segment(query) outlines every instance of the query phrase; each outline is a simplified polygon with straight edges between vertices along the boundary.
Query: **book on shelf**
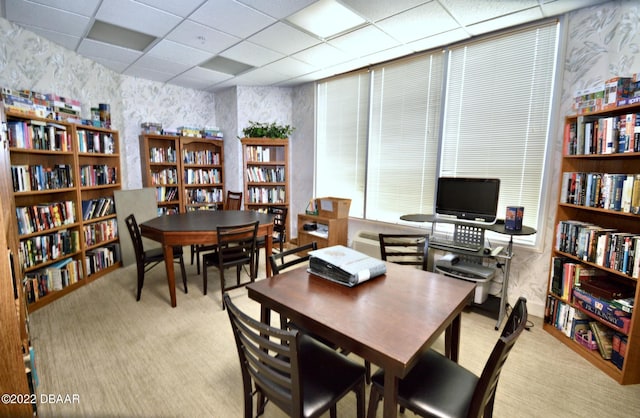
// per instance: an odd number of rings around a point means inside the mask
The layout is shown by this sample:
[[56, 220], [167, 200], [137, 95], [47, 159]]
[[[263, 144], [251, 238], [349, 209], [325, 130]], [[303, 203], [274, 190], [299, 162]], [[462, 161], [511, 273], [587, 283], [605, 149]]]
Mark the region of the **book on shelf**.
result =
[[612, 337], [612, 346], [611, 361], [615, 364], [617, 368], [621, 370], [623, 369], [624, 359], [626, 355], [626, 352], [628, 340], [627, 336], [618, 333], [614, 333]]
[[597, 342], [600, 353], [604, 359], [610, 360], [612, 351], [612, 343], [613, 331], [604, 325], [596, 321], [592, 321], [588, 323], [592, 331]]

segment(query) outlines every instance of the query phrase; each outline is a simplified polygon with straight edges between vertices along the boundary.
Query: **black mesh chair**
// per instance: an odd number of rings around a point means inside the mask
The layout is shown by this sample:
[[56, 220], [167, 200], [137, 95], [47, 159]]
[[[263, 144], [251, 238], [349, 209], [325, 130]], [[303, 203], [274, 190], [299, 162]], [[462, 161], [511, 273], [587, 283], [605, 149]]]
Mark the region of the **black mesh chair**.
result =
[[357, 405], [357, 418], [363, 418], [365, 411], [365, 393], [364, 368], [346, 357], [296, 330], [285, 330], [267, 325], [252, 318], [237, 308], [232, 302], [228, 294], [224, 294], [223, 301], [227, 309], [237, 348], [242, 374], [245, 418], [253, 418], [253, 395], [257, 394], [257, 416], [262, 415], [267, 401], [271, 402], [291, 417], [318, 417], [329, 410], [332, 418], [337, 416], [337, 403], [351, 391], [355, 392]]
[[[219, 269], [221, 293], [223, 295], [226, 291], [241, 287], [254, 281], [256, 277], [254, 259], [256, 255], [256, 239], [259, 221], [249, 223], [232, 226], [219, 226], [217, 229], [217, 244], [214, 251], [203, 255], [202, 259], [203, 265], [203, 291], [206, 296], [207, 292], [207, 271], [209, 266], [214, 266]], [[231, 267], [236, 267], [236, 283], [232, 285], [228, 285], [225, 279], [224, 270]], [[241, 271], [243, 265], [248, 265], [250, 269], [249, 277], [249, 281], [241, 282]]]
[[[141, 292], [144, 282], [145, 273], [150, 270], [158, 264], [164, 261], [164, 254], [162, 248], [156, 248], [144, 250], [142, 238], [135, 216], [131, 214], [124, 219], [131, 237], [135, 253], [137, 268], [137, 293], [136, 300], [139, 301], [141, 297]], [[173, 248], [174, 262], [179, 263], [183, 280], [184, 290], [186, 294], [188, 292], [185, 268], [183, 258], [183, 248], [178, 246]]]
[[[479, 377], [441, 354], [433, 350], [426, 351], [404, 379], [400, 381], [398, 391], [398, 403], [401, 408], [406, 408], [423, 417], [438, 417], [442, 418], [483, 417], [488, 418], [492, 416], [496, 390], [501, 371], [511, 349], [526, 326], [527, 318], [526, 298], [520, 297], [515, 305], [495, 346]], [[372, 418], [376, 416], [377, 405], [383, 396], [384, 372], [381, 370], [373, 374], [368, 412], [368, 417]]]
[[414, 265], [419, 267], [423, 270], [427, 272], [428, 264], [429, 234], [381, 234], [379, 236], [381, 259], [398, 264], [409, 265]]

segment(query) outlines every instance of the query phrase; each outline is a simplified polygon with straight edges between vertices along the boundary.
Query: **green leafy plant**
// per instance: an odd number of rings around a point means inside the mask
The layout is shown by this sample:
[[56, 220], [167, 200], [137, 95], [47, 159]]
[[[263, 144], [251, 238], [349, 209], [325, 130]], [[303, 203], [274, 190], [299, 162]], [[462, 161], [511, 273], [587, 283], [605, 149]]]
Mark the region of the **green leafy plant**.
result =
[[249, 121], [249, 125], [242, 130], [244, 137], [250, 137], [282, 138], [288, 138], [295, 128], [294, 128], [289, 125], [279, 125], [274, 122], [272, 123], [264, 123]]

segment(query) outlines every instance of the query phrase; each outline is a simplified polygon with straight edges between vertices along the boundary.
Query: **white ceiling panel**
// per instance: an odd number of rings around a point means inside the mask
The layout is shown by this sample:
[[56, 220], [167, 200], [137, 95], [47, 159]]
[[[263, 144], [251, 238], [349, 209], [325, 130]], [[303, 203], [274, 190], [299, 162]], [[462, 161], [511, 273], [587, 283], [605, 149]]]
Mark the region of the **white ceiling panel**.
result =
[[195, 48], [216, 54], [239, 42], [240, 38], [227, 34], [190, 20], [185, 20], [179, 25], [172, 32], [167, 35], [167, 39]]
[[108, 0], [109, 7], [100, 7], [96, 15], [96, 19], [122, 27], [158, 37], [164, 36], [180, 23], [182, 19], [174, 15], [132, 0]]
[[[304, 0], [0, 0], [0, 16], [40, 36], [93, 60], [119, 73], [206, 91], [217, 91], [235, 84], [291, 86], [368, 66], [421, 51], [442, 47], [475, 36], [606, 2], [605, 0]], [[346, 8], [347, 15], [355, 14], [366, 21], [338, 35], [313, 35], [310, 27], [305, 29], [289, 22], [288, 18], [320, 5], [337, 6]], [[134, 35], [119, 28], [140, 32], [155, 39], [141, 52], [114, 45], [133, 40]], [[96, 20], [117, 26], [102, 42], [86, 38]], [[229, 60], [256, 68], [234, 76], [220, 73], [222, 64], [234, 66]], [[200, 67], [213, 58], [218, 72]], [[338, 18], [342, 11], [329, 14], [329, 23]], [[95, 28], [93, 37], [102, 33]]]

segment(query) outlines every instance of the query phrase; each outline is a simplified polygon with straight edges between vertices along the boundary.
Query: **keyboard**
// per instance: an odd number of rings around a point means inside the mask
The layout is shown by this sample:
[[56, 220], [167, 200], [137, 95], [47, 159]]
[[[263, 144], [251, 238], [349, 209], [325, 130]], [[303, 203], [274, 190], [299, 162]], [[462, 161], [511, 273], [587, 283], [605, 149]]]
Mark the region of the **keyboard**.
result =
[[466, 243], [456, 242], [449, 240], [447, 240], [431, 237], [429, 241], [430, 245], [468, 251], [475, 251], [473, 252], [479, 251], [482, 247], [482, 245], [477, 243]]

